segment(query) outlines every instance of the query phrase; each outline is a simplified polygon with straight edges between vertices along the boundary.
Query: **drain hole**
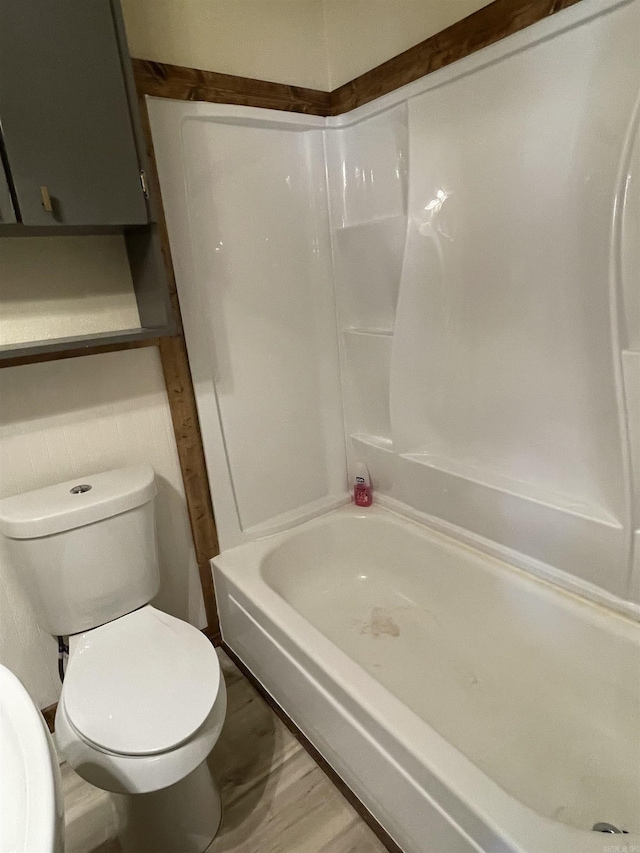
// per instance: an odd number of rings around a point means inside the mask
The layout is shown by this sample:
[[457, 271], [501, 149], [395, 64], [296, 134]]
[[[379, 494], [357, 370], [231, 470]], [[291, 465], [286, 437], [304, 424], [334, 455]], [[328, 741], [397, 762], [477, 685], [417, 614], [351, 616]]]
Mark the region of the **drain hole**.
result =
[[74, 486], [70, 489], [70, 493], [75, 494], [81, 494], [91, 490], [92, 486], [88, 484], [82, 484]]
[[596, 832], [612, 834], [628, 834], [628, 832], [618, 828], [612, 824], [605, 822], [599, 822], [593, 825], [592, 830]]

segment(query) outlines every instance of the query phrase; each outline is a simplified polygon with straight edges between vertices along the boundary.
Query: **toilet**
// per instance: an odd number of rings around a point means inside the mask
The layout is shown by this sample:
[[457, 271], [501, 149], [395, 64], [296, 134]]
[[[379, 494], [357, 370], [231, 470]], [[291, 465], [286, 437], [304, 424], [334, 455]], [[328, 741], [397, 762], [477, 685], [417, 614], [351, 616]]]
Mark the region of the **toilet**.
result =
[[149, 603], [159, 591], [159, 578], [154, 516], [155, 476], [151, 466], [138, 466], [118, 469], [0, 500], [0, 530], [12, 568], [31, 602], [40, 628], [57, 637], [69, 637], [69, 657], [55, 720], [55, 736], [59, 752], [80, 776], [90, 783], [114, 794], [121, 844], [125, 853], [203, 853], [213, 839], [221, 821], [220, 799], [207, 759], [220, 734], [226, 711], [226, 689], [215, 650], [206, 637], [192, 625], [156, 609]]

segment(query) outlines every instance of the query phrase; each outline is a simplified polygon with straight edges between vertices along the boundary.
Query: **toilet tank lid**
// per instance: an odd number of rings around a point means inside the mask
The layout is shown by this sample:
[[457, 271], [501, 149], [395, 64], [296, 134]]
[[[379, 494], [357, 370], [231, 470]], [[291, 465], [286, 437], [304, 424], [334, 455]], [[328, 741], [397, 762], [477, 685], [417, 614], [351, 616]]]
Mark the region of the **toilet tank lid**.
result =
[[38, 538], [88, 525], [133, 509], [153, 499], [156, 493], [155, 476], [153, 467], [146, 465], [115, 469], [97, 474], [75, 478], [63, 483], [24, 493], [0, 500], [0, 532], [9, 538], [18, 539]]

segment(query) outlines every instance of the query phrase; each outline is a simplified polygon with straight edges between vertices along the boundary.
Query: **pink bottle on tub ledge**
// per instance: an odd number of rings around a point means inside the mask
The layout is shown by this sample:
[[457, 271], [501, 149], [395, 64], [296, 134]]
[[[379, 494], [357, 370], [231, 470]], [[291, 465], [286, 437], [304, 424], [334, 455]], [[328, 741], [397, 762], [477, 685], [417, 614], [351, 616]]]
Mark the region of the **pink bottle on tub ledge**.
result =
[[362, 462], [358, 461], [355, 466], [354, 491], [354, 501], [356, 506], [363, 507], [369, 507], [372, 503], [372, 493], [369, 475], [366, 465]]

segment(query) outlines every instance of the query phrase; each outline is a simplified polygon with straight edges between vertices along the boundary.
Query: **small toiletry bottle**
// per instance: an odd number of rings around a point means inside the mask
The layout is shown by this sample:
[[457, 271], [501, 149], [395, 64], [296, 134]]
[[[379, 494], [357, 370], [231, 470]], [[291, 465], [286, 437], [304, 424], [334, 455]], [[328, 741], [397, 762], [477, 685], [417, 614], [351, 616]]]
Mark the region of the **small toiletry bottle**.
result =
[[354, 492], [354, 499], [356, 506], [363, 507], [369, 507], [372, 503], [372, 495], [369, 474], [365, 462], [357, 461], [355, 467]]

